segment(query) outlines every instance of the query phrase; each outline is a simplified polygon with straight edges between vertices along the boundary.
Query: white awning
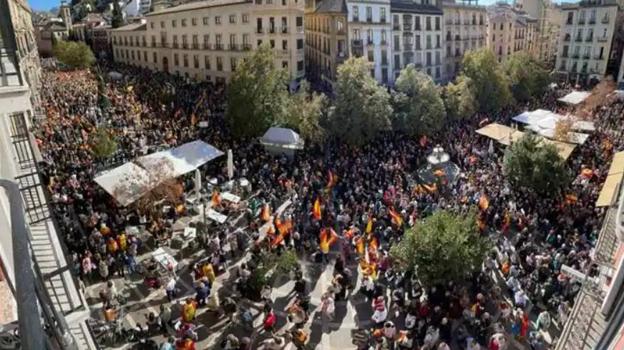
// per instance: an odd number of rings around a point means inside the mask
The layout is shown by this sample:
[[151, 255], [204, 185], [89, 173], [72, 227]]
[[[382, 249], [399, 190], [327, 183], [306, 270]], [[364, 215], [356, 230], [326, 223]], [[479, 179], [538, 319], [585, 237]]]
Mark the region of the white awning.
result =
[[162, 175], [164, 171], [168, 177], [172, 178], [180, 176], [192, 171], [211, 160], [217, 158], [225, 153], [202, 141], [198, 140], [180, 146], [175, 148], [150, 154], [137, 159], [137, 163], [150, 172]]
[[591, 95], [591, 92], [581, 91], [574, 91], [559, 99], [557, 100], [560, 102], [572, 105], [577, 105], [581, 103], [587, 98]]
[[131, 162], [128, 162], [118, 167], [102, 173], [93, 180], [97, 183], [123, 206], [129, 205], [151, 190], [153, 186], [150, 182], [150, 175], [146, 170]]
[[[572, 130], [581, 131], [595, 131], [595, 127], [593, 122], [578, 120], [573, 116], [570, 115], [566, 116], [542, 109], [538, 109], [533, 111], [526, 111], [513, 118], [515, 122], [526, 124], [526, 128], [535, 132], [545, 137], [553, 139], [557, 122], [571, 118], [573, 121], [572, 126]], [[590, 136], [582, 133], [570, 132], [568, 142], [579, 144], [583, 144], [587, 139]]]

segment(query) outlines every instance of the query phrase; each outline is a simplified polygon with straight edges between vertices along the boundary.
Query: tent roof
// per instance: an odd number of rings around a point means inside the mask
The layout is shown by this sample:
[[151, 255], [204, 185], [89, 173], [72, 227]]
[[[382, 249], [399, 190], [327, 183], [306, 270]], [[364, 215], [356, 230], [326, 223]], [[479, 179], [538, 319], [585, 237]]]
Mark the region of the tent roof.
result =
[[561, 102], [572, 105], [576, 105], [582, 103], [585, 99], [591, 95], [591, 92], [581, 91], [574, 91], [559, 99], [557, 100]]
[[131, 162], [128, 162], [116, 168], [103, 172], [93, 180], [96, 182], [123, 206], [129, 205], [153, 188], [150, 182], [150, 175], [146, 170]]
[[260, 140], [260, 143], [264, 145], [271, 145], [286, 148], [302, 149], [304, 144], [303, 140], [300, 137], [296, 132], [290, 129], [286, 128], [275, 127], [271, 127], [265, 133]]
[[175, 148], [150, 154], [137, 159], [137, 163], [150, 172], [162, 176], [165, 171], [165, 176], [170, 178], [177, 177], [192, 171], [211, 160], [217, 158], [225, 153], [202, 141], [198, 140], [180, 146]]
[[[593, 122], [578, 120], [571, 116], [565, 116], [543, 109], [538, 109], [533, 111], [526, 111], [513, 118], [513, 120], [520, 123], [527, 124], [527, 128], [547, 138], [553, 139], [555, 134], [555, 129], [558, 121], [570, 118], [573, 120], [572, 129], [582, 131], [594, 131], [595, 129]], [[581, 133], [571, 133], [569, 135], [569, 142], [578, 144], [582, 144], [588, 139], [589, 135]]]

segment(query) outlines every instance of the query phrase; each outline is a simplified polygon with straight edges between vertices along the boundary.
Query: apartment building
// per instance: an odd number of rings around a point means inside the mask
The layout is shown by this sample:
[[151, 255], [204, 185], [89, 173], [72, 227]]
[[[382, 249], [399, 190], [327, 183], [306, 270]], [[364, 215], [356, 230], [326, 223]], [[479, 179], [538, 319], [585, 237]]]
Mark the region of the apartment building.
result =
[[488, 8], [488, 19], [487, 42], [488, 47], [493, 50], [499, 62], [503, 62], [514, 53], [523, 51], [528, 53], [533, 54], [535, 43], [531, 41], [535, 36], [536, 24], [536, 20], [523, 11], [517, 9], [506, 3], [499, 3]]
[[167, 72], [198, 80], [204, 80], [225, 83], [229, 80], [237, 65], [250, 51], [264, 44], [269, 45], [276, 54], [275, 65], [284, 68], [289, 73], [292, 83], [304, 77], [304, 0], [210, 0], [188, 3], [156, 10], [147, 14], [144, 20], [111, 30], [111, 36], [114, 60], [154, 70]]
[[575, 4], [563, 4], [561, 8], [562, 18], [560, 41], [558, 47], [555, 69], [560, 79], [582, 83], [587, 83], [593, 81], [598, 81], [605, 76], [615, 30], [618, 7], [616, 1], [606, 0], [598, 0], [596, 1], [585, 1]]
[[467, 51], [479, 49], [486, 46], [487, 24], [487, 12], [485, 6], [479, 6], [477, 2], [467, 1], [456, 2], [455, 0], [451, 0], [442, 2], [444, 17], [445, 47], [445, 65], [444, 69], [446, 81], [451, 81], [460, 72], [462, 58]]
[[517, 8], [524, 11], [533, 19], [537, 22], [534, 38], [529, 42], [532, 46], [532, 54], [538, 59], [544, 62], [554, 64], [556, 53], [557, 42], [560, 22], [559, 17], [559, 11], [555, 4], [549, 0], [518, 0], [516, 3]]
[[622, 54], [622, 58], [620, 64], [617, 82], [618, 86], [618, 89], [623, 90], [624, 90], [624, 51]]
[[305, 6], [305, 46], [306, 78], [317, 87], [327, 91], [331, 91], [337, 75], [337, 67], [349, 56], [348, 35], [348, 13], [346, 0], [307, 0]]
[[417, 0], [413, 1], [403, 0], [392, 0], [391, 4], [392, 20], [392, 37], [393, 65], [394, 71], [393, 80], [399, 76], [400, 70], [409, 64], [413, 64], [424, 71], [436, 81], [442, 81], [444, 77], [444, 66], [445, 56], [443, 30], [443, 15], [441, 4], [438, 0]]
[[390, 24], [390, 0], [358, 0], [356, 1], [347, 1], [348, 37], [350, 54], [359, 57], [366, 56], [371, 64], [371, 75], [378, 81], [383, 84], [390, 84], [392, 80], [391, 48], [389, 42], [392, 28]]

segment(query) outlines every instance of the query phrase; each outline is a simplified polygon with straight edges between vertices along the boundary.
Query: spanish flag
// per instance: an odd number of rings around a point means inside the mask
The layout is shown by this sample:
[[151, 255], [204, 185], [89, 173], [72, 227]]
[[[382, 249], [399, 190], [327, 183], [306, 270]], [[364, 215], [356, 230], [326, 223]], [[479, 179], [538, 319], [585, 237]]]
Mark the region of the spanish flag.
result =
[[569, 205], [574, 204], [578, 201], [578, 197], [576, 195], [572, 194], [567, 194], [565, 197], [565, 203]]
[[365, 251], [365, 245], [364, 238], [365, 237], [361, 236], [357, 238], [355, 242], [355, 246], [357, 254], [360, 256], [364, 255]]
[[370, 234], [373, 230], [373, 221], [371, 217], [369, 217], [365, 230], [366, 235], [367, 234]]
[[327, 188], [330, 189], [336, 185], [337, 181], [337, 176], [333, 174], [334, 173], [330, 170], [328, 170], [328, 177]]
[[211, 201], [213, 207], [220, 205], [221, 201], [221, 197], [219, 192], [218, 191], [214, 191], [212, 194]]
[[313, 205], [313, 209], [312, 214], [313, 214], [313, 218], [317, 220], [321, 220], [321, 206], [320, 199], [321, 198], [317, 197]]
[[328, 254], [331, 247], [337, 240], [337, 236], [333, 229], [329, 228], [323, 228], [320, 233], [320, 248], [323, 254]]
[[389, 208], [389, 214], [391, 218], [391, 222], [395, 224], [396, 226], [401, 227], [403, 223], [403, 220], [400, 214], [396, 212], [393, 208]]
[[270, 221], [271, 211], [269, 204], [264, 204], [260, 214], [260, 217], [262, 221], [266, 222]]
[[376, 237], [372, 237], [369, 242], [368, 245], [368, 247], [369, 251], [376, 252], [377, 252], [378, 246], [379, 246], [378, 241]]
[[344, 231], [344, 235], [345, 239], [349, 240], [350, 241], [353, 237], [355, 233], [355, 228], [353, 227], [349, 227], [348, 229]]
[[430, 185], [426, 184], [421, 185], [429, 192], [432, 193], [437, 191], [437, 185], [434, 183]]
[[482, 194], [479, 199], [478, 205], [481, 210], [487, 210], [489, 207], [489, 200], [485, 194]]

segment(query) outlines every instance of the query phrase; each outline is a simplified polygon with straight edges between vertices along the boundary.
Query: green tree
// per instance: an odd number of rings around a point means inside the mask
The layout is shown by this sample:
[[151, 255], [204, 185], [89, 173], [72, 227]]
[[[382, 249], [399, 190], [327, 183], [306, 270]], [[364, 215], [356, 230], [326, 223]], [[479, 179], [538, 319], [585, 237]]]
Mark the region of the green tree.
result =
[[59, 41], [54, 46], [53, 52], [55, 57], [62, 63], [71, 68], [86, 68], [90, 66], [95, 62], [95, 58], [90, 48], [84, 42], [63, 41]]
[[274, 67], [274, 53], [268, 45], [261, 45], [255, 52], [240, 63], [233, 75], [228, 90], [228, 102], [226, 116], [233, 133], [238, 137], [253, 136], [258, 136], [276, 121], [282, 120], [287, 107], [288, 99], [288, 93], [287, 89], [288, 77], [285, 70]]
[[99, 73], [98, 75], [98, 106], [102, 111], [104, 113], [111, 107], [111, 103], [106, 94], [106, 86], [103, 78]]
[[351, 57], [338, 67], [337, 80], [335, 88], [335, 107], [329, 116], [329, 124], [334, 136], [351, 144], [362, 144], [376, 137], [380, 131], [389, 129], [391, 125], [390, 120], [392, 109], [390, 102], [390, 95], [385, 87], [379, 85], [375, 79], [371, 77], [369, 64], [366, 59]]
[[327, 101], [326, 95], [317, 93], [311, 91], [309, 83], [303, 80], [298, 92], [290, 96], [286, 111], [283, 116], [282, 120], [278, 121], [278, 124], [297, 130], [303, 138], [307, 141], [315, 143], [321, 143], [325, 138], [325, 132], [320, 123]]
[[517, 190], [534, 192], [540, 195], [550, 195], [555, 194], [561, 190], [570, 180], [568, 172], [565, 165], [565, 161], [559, 156], [557, 149], [553, 144], [546, 143], [540, 138], [531, 133], [525, 133], [525, 135], [517, 141], [512, 144], [506, 151], [504, 159], [504, 172], [509, 181]]
[[395, 83], [395, 88], [396, 92], [393, 94], [394, 124], [395, 128], [403, 131], [413, 136], [434, 133], [438, 131], [443, 127], [446, 115], [443, 101], [440, 95], [440, 91], [430, 76], [416, 69], [413, 64], [410, 64], [403, 69]]
[[482, 48], [482, 49], [466, 53], [462, 61], [462, 73], [465, 77], [470, 78], [472, 90], [478, 103], [478, 110], [482, 112], [497, 112], [512, 102], [512, 97], [509, 85], [509, 81], [497, 59], [493, 52], [488, 48]]
[[470, 117], [474, 115], [477, 109], [477, 103], [470, 78], [463, 76], [459, 76], [454, 83], [449, 83], [444, 89], [443, 94], [448, 120], [457, 120]]
[[117, 150], [118, 145], [115, 139], [109, 130], [103, 127], [101, 127], [96, 130], [95, 134], [91, 143], [91, 149], [96, 158], [102, 160], [108, 158], [114, 154]]
[[124, 22], [123, 15], [118, 0], [113, 0], [112, 18], [111, 23], [112, 28], [117, 28], [122, 26]]
[[503, 64], [503, 68], [509, 79], [511, 86], [511, 91], [515, 100], [521, 102], [525, 102], [535, 98], [541, 97], [546, 91], [550, 82], [549, 72], [541, 66], [542, 65], [526, 53], [519, 52], [508, 58]]
[[403, 269], [415, 271], [420, 281], [426, 286], [431, 286], [461, 281], [482, 266], [483, 259], [489, 248], [489, 243], [478, 231], [475, 211], [471, 211], [466, 214], [459, 214], [446, 210], [438, 210], [428, 217], [420, 221], [411, 229], [406, 232], [400, 242], [391, 247], [390, 253]]

